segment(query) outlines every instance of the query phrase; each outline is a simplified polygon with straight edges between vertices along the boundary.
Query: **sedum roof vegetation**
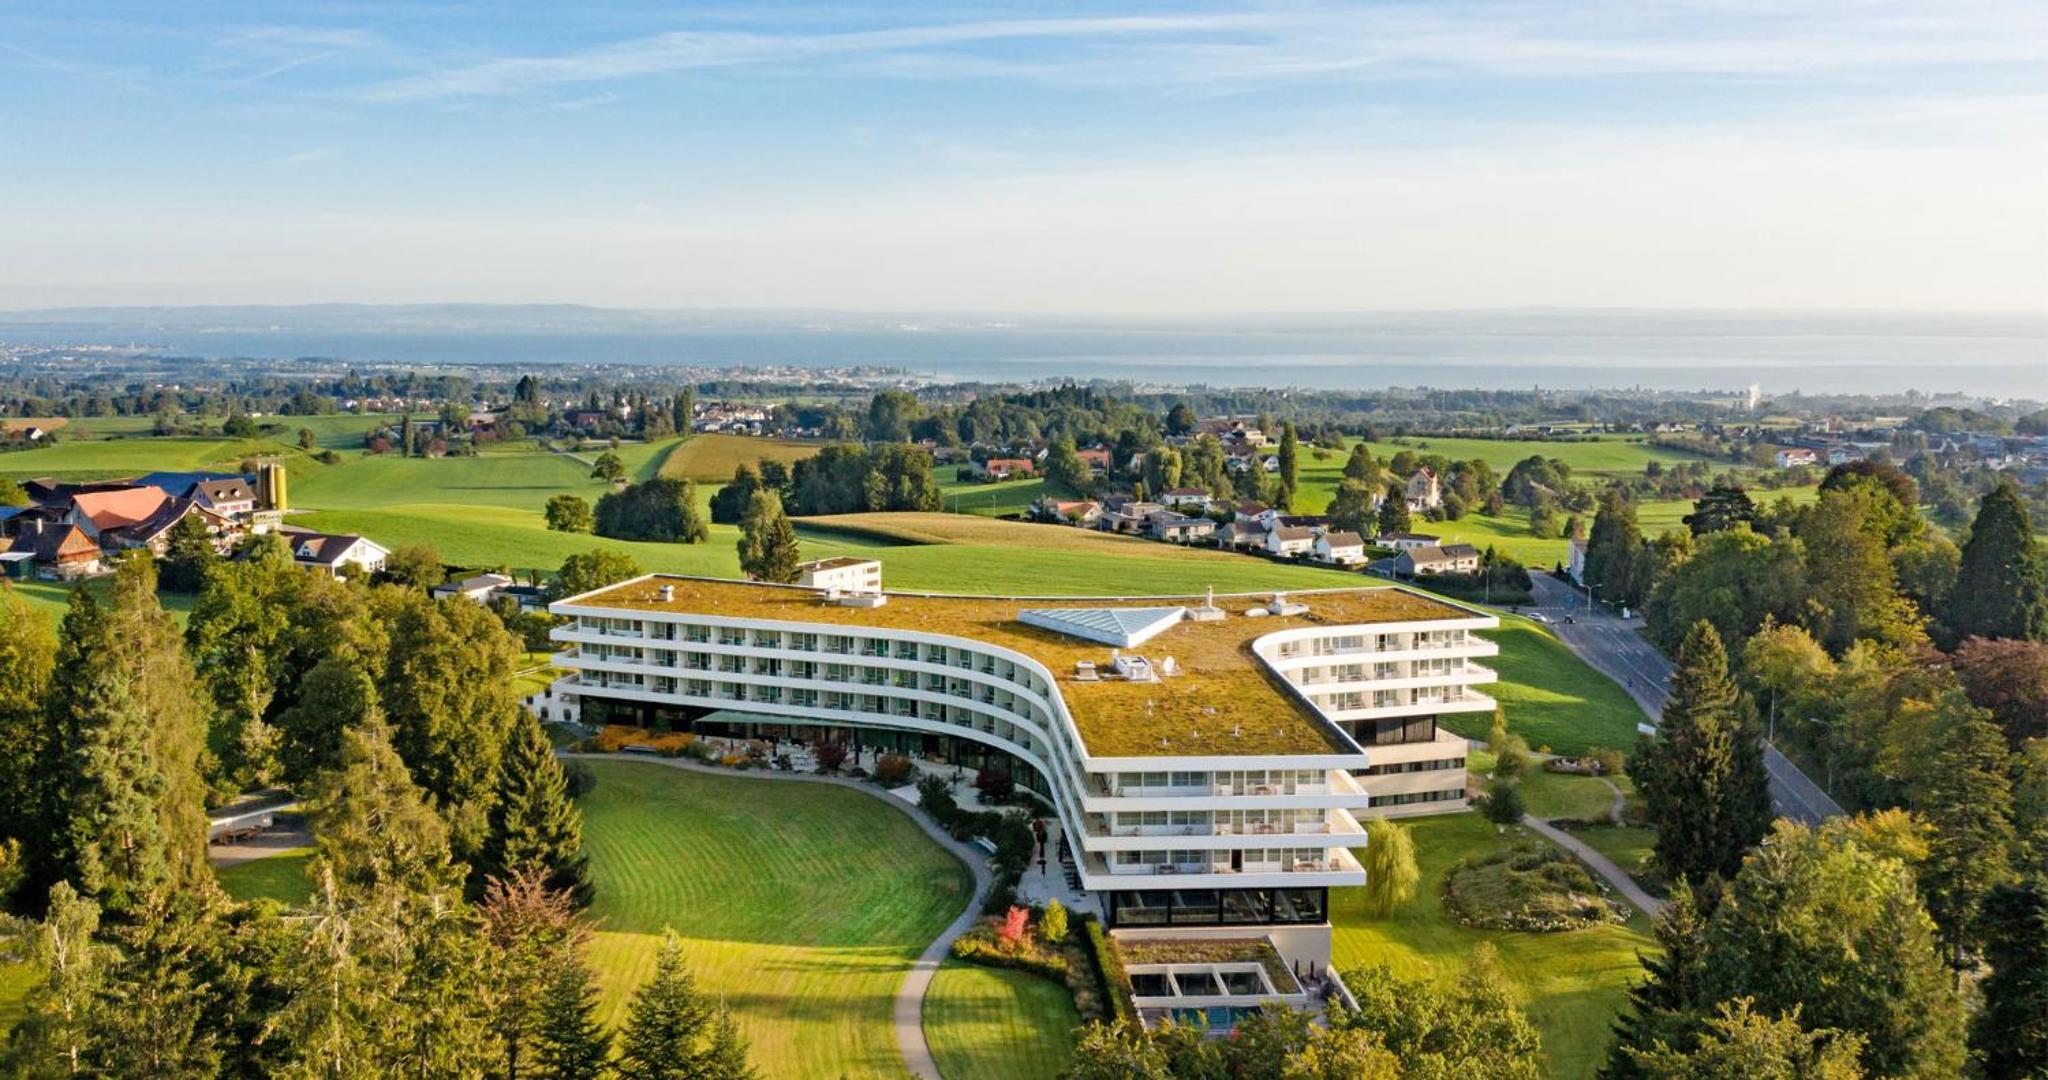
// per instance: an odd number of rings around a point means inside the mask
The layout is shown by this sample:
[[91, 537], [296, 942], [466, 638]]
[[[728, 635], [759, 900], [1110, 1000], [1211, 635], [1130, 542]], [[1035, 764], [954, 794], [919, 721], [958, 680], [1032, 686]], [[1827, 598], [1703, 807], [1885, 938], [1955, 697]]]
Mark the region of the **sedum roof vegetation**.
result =
[[[1328, 755], [1350, 751], [1332, 738], [1312, 708], [1289, 691], [1252, 653], [1251, 642], [1276, 630], [1315, 625], [1334, 626], [1474, 617], [1472, 612], [1426, 596], [1391, 587], [1288, 591], [1288, 600], [1308, 605], [1304, 615], [1247, 617], [1246, 611], [1267, 605], [1273, 594], [1216, 595], [1214, 603], [1228, 613], [1222, 620], [1180, 622], [1130, 652], [1147, 658], [1156, 670], [1170, 656], [1179, 672], [1150, 683], [1111, 678], [1111, 647], [1024, 624], [1017, 613], [1052, 601], [1064, 606], [1159, 608], [1164, 600], [1197, 607], [1204, 597], [1032, 598], [890, 593], [884, 607], [846, 607], [822, 602], [814, 589], [657, 574], [577, 598], [577, 607], [656, 611], [919, 632], [963, 638], [1009, 649], [1037, 660], [1051, 673], [1091, 757]], [[1094, 682], [1074, 678], [1078, 661], [1092, 661], [1104, 677]], [[672, 599], [661, 599], [661, 586], [673, 587]]]
[[1117, 938], [1117, 947], [1127, 965], [1224, 964], [1257, 963], [1264, 968], [1275, 989], [1284, 994], [1298, 993], [1300, 988], [1286, 962], [1267, 938], [1146, 938]]

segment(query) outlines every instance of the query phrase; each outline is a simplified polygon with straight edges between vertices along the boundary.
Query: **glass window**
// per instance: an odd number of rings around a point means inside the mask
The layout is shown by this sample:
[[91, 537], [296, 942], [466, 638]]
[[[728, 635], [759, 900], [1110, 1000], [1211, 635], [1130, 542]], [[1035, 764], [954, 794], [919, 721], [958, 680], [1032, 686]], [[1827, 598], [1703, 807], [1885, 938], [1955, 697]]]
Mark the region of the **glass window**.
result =
[[1273, 909], [1273, 921], [1281, 923], [1319, 923], [1325, 921], [1327, 889], [1279, 889], [1272, 891]]
[[1217, 890], [1178, 890], [1172, 893], [1171, 922], [1176, 925], [1213, 925], [1221, 920], [1218, 894]]
[[1166, 925], [1168, 910], [1166, 894], [1155, 892], [1124, 891], [1111, 893], [1111, 925], [1116, 926]]
[[1251, 924], [1268, 922], [1270, 918], [1267, 894], [1262, 890], [1223, 890], [1221, 894], [1222, 922], [1233, 924]]

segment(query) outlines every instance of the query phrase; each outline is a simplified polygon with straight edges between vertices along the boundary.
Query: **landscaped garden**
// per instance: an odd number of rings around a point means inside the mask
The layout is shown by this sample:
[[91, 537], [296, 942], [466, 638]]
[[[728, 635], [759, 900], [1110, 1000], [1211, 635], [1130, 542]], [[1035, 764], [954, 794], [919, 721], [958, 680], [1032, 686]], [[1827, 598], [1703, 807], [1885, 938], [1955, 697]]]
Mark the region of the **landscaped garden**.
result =
[[1481, 942], [1492, 943], [1523, 1007], [1542, 1033], [1549, 1075], [1564, 1078], [1590, 1078], [1607, 1051], [1610, 1023], [1621, 1006], [1626, 988], [1641, 975], [1636, 953], [1651, 947], [1648, 918], [1639, 913], [1626, 924], [1554, 933], [1469, 929], [1446, 916], [1440, 899], [1446, 871], [1468, 855], [1480, 857], [1511, 849], [1520, 837], [1501, 835], [1479, 815], [1467, 813], [1412, 819], [1406, 823], [1412, 830], [1421, 877], [1414, 899], [1385, 919], [1373, 920], [1363, 914], [1362, 889], [1332, 889], [1335, 962], [1340, 971], [1384, 963], [1403, 976], [1458, 972]]
[[1037, 975], [948, 960], [936, 975], [924, 1001], [925, 1034], [942, 1075], [949, 1080], [1052, 1080], [1071, 1060], [1076, 1029], [1080, 1022], [1065, 986]]

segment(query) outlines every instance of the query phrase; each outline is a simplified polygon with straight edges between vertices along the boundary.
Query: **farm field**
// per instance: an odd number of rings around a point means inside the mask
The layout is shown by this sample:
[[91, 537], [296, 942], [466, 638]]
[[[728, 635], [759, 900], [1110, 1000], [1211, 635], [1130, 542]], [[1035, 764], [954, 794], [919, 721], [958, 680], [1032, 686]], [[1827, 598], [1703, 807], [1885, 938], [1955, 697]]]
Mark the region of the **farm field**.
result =
[[1572, 1080], [1591, 1077], [1607, 1051], [1610, 1023], [1622, 1005], [1626, 988], [1641, 976], [1636, 952], [1652, 948], [1648, 920], [1639, 912], [1629, 924], [1552, 934], [1472, 930], [1453, 923], [1443, 914], [1439, 900], [1444, 872], [1462, 856], [1503, 849], [1513, 843], [1474, 812], [1409, 819], [1422, 877], [1413, 900], [1384, 920], [1370, 920], [1363, 914], [1358, 889], [1331, 890], [1335, 964], [1341, 972], [1383, 963], [1401, 976], [1456, 975], [1480, 942], [1491, 943], [1498, 952], [1503, 972], [1543, 1039], [1547, 1075]]
[[1070, 1063], [1080, 1021], [1066, 988], [1050, 980], [1016, 971], [980, 967], [948, 959], [941, 967], [925, 1000], [926, 1035], [941, 1074], [949, 1080], [1052, 1080]]
[[152, 437], [130, 439], [74, 440], [43, 448], [0, 455], [0, 475], [18, 478], [49, 476], [70, 480], [100, 479], [131, 476], [152, 471], [178, 471], [236, 467], [243, 458], [298, 451], [270, 440], [239, 440], [211, 437]]
[[[869, 796], [831, 786], [693, 773], [651, 762], [594, 760], [600, 783], [583, 801], [585, 836], [598, 896], [590, 914], [600, 923], [591, 954], [603, 984], [606, 1020], [620, 1022], [630, 991], [648, 977], [665, 927], [680, 935], [701, 987], [731, 1004], [765, 1076], [903, 1076], [890, 1022], [892, 997], [910, 962], [967, 904], [973, 888], [965, 867], [925, 837], [909, 817]], [[984, 1035], [969, 1033], [954, 1043], [962, 1054], [985, 1055]]]
[[1025, 514], [1036, 499], [1055, 492], [1046, 480], [1034, 478], [988, 482], [955, 479], [956, 465], [936, 466], [933, 473], [940, 481], [942, 508], [949, 512], [995, 517]]
[[659, 468], [660, 475], [696, 481], [700, 484], [722, 484], [731, 480], [738, 465], [748, 463], [758, 468], [761, 461], [772, 460], [790, 463], [812, 456], [826, 443], [713, 433], [695, 435], [675, 442], [668, 448]]

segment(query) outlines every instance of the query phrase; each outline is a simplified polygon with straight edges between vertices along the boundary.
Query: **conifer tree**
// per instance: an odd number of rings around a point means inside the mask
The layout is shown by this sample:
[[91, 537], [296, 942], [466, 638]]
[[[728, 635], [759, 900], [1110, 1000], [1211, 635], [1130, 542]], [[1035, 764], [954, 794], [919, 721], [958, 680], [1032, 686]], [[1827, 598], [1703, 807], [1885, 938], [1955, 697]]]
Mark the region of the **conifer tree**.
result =
[[1588, 584], [1598, 589], [1600, 598], [1614, 604], [1640, 607], [1649, 584], [1648, 557], [1637, 521], [1635, 507], [1620, 489], [1611, 487], [1601, 493], [1586, 547], [1585, 576]]
[[1357, 481], [1368, 484], [1378, 481], [1380, 468], [1373, 458], [1368, 444], [1362, 441], [1352, 447], [1342, 472], [1343, 479]]
[[162, 574], [162, 587], [172, 592], [196, 594], [203, 588], [207, 574], [220, 559], [203, 517], [195, 513], [189, 513], [171, 527]]
[[755, 493], [742, 524], [742, 536], [738, 543], [740, 567], [752, 580], [777, 583], [794, 583], [798, 578], [799, 549], [796, 534], [784, 511], [781, 500], [773, 491], [763, 490]]
[[1940, 704], [1933, 761], [1913, 799], [1915, 812], [1928, 823], [1937, 839], [1920, 868], [1920, 888], [1950, 964], [1960, 972], [1974, 966], [1973, 950], [1980, 938], [1978, 916], [1985, 897], [2010, 874], [2010, 850], [2013, 842], [2012, 795], [2005, 739], [1985, 711], [1971, 707], [1958, 691], [1951, 691]]
[[495, 1029], [502, 1047], [508, 1077], [530, 1074], [536, 1038], [546, 1019], [543, 1013], [548, 983], [556, 971], [568, 965], [581, 963], [581, 952], [587, 943], [588, 931], [576, 918], [574, 904], [566, 892], [550, 889], [539, 870], [522, 868], [489, 880], [480, 909], [489, 946], [495, 984]]
[[678, 542], [689, 543], [703, 543], [709, 539], [709, 530], [699, 503], [696, 482], [692, 480], [685, 480], [682, 485]]
[[621, 1041], [619, 1075], [626, 1080], [688, 1080], [707, 1075], [714, 1047], [729, 1057], [733, 1051], [731, 1045], [719, 1045], [716, 1010], [703, 1000], [684, 958], [679, 940], [669, 931], [658, 955], [655, 975], [635, 992]]
[[533, 1034], [530, 1075], [537, 1080], [597, 1080], [609, 1076], [612, 1038], [595, 1016], [600, 997], [591, 970], [580, 957], [571, 956], [553, 968], [541, 998], [539, 1023]]
[[1412, 517], [1407, 504], [1405, 490], [1399, 482], [1390, 482], [1387, 486], [1378, 511], [1377, 527], [1381, 536], [1411, 531]]
[[116, 570], [111, 625], [140, 707], [144, 710], [150, 730], [149, 752], [162, 783], [154, 798], [166, 845], [167, 886], [177, 893], [212, 893], [216, 879], [206, 860], [208, 825], [203, 764], [205, 757], [206, 724], [201, 685], [184, 649], [181, 631], [158, 599], [156, 566], [144, 551], [132, 551], [123, 556]]
[[1949, 595], [1946, 626], [1957, 640], [1974, 637], [2048, 640], [2048, 595], [2044, 595], [2044, 578], [2041, 557], [2025, 505], [2014, 485], [2005, 481], [1984, 496], [1962, 553], [1955, 583]]
[[1298, 484], [1299, 474], [1299, 450], [1297, 432], [1292, 420], [1283, 424], [1277, 455], [1279, 469], [1276, 505], [1283, 509], [1291, 509]]
[[391, 743], [389, 728], [375, 723], [345, 732], [337, 766], [316, 780], [311, 793], [317, 849], [315, 872], [331, 869], [339, 895], [352, 900], [383, 887], [423, 890], [451, 887], [458, 880], [449, 853], [447, 827], [428, 805]]
[[55, 644], [43, 619], [31, 610], [11, 585], [0, 583], [0, 838], [31, 839], [40, 817], [35, 798], [40, 790], [35, 767], [44, 758], [46, 737], [43, 702], [54, 662]]
[[1748, 706], [1730, 675], [1721, 640], [1710, 624], [1702, 620], [1689, 631], [1681, 646], [1672, 679], [1672, 691], [1656, 735], [1642, 737], [1632, 770], [1644, 800], [1646, 812], [1658, 831], [1655, 850], [1660, 865], [1673, 877], [1697, 883], [1712, 875], [1733, 876], [1743, 856], [1767, 831], [1770, 819], [1767, 783], [1753, 721], [1747, 716]]
[[547, 888], [567, 892], [578, 906], [587, 905], [592, 894], [587, 872], [587, 857], [582, 849], [581, 814], [569, 796], [562, 767], [537, 719], [528, 713], [515, 725], [511, 741], [501, 765], [497, 797], [491, 816], [491, 831], [479, 858], [478, 871], [483, 876], [506, 877], [515, 870], [530, 869], [542, 872]]
[[2024, 884], [1995, 888], [1983, 905], [1984, 954], [1991, 971], [1980, 983], [1984, 1004], [1976, 1017], [1973, 1041], [1986, 1080], [2017, 1080], [2048, 1075], [2048, 881], [2038, 877]]
[[729, 1008], [721, 1004], [714, 1015], [710, 1040], [704, 1051], [698, 1068], [694, 1075], [702, 1080], [757, 1080], [759, 1075], [749, 1061], [749, 1044], [738, 1028]]
[[1637, 954], [1646, 978], [1628, 990], [1626, 1006], [1613, 1025], [1616, 1041], [1599, 1073], [1601, 1080], [1652, 1080], [1654, 1074], [1646, 1071], [1631, 1051], [1647, 1051], [1662, 1043], [1684, 1051], [1696, 1044], [1700, 1014], [1706, 1007], [1699, 984], [1706, 922], [1691, 887], [1681, 878], [1673, 883], [1669, 902], [1652, 931], [1660, 952]]
[[115, 927], [112, 935], [121, 946], [106, 966], [93, 1041], [97, 1068], [106, 1075], [204, 1080], [220, 1075], [222, 1055], [219, 1034], [210, 1011], [216, 1000], [203, 978], [202, 960], [216, 950], [218, 930], [209, 896], [185, 891], [152, 903], [128, 923]]

